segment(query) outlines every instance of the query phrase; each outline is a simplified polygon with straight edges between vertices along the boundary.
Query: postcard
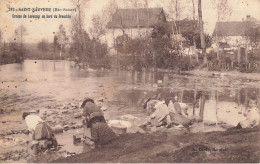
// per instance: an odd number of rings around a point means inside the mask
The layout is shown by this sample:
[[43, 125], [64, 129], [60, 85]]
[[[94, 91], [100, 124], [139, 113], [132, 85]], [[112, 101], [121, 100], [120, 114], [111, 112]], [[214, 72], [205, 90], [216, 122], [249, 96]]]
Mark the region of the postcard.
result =
[[260, 141], [259, 123], [260, 95], [260, 0], [102, 0], [2, 0], [0, 6], [0, 161], [6, 163], [153, 163], [259, 163]]

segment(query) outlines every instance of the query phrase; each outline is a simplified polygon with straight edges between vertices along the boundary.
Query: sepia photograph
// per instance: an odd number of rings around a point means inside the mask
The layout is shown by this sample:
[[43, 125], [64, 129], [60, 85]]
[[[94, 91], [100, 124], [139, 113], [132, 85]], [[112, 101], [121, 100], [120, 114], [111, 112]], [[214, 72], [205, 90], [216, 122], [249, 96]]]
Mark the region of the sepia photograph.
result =
[[0, 0], [0, 163], [260, 163], [260, 0], [36, 0]]

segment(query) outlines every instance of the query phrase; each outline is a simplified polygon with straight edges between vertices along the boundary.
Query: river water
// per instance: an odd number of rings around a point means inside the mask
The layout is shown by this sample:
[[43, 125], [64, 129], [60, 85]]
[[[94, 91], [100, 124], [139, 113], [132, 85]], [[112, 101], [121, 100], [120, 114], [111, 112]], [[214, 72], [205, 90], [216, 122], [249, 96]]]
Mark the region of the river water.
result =
[[[242, 117], [239, 113], [246, 104], [249, 99], [260, 99], [259, 88], [259, 80], [252, 79], [244, 77], [234, 77], [223, 74], [219, 74], [204, 76], [200, 76], [187, 74], [179, 75], [167, 72], [153, 72], [147, 71], [139, 72], [135, 71], [113, 70], [103, 70], [81, 69], [75, 66], [74, 62], [66, 61], [28, 60], [21, 64], [10, 64], [0, 66], [0, 121], [1, 127], [0, 134], [2, 135], [0, 146], [0, 154], [2, 154], [24, 148], [26, 141], [30, 139], [26, 134], [14, 134], [6, 135], [11, 131], [26, 129], [26, 125], [22, 119], [21, 115], [23, 111], [39, 110], [42, 117], [44, 112], [55, 111], [63, 113], [71, 113], [65, 116], [55, 116], [50, 115], [46, 118], [54, 126], [62, 121], [52, 121], [60, 118], [64, 123], [72, 121], [76, 123], [80, 123], [81, 119], [71, 119], [70, 115], [80, 111], [78, 108], [80, 104], [85, 97], [90, 97], [96, 99], [104, 99], [102, 106], [106, 107], [105, 115], [108, 120], [121, 119], [125, 115], [131, 115], [136, 117], [140, 120], [145, 120], [147, 116], [142, 106], [144, 100], [161, 92], [162, 99], [170, 97], [178, 96], [179, 100], [189, 105], [190, 112], [197, 93], [205, 92], [206, 98], [204, 116], [204, 121], [209, 121], [213, 122], [224, 121], [231, 125], [236, 125]], [[80, 146], [76, 146], [72, 144], [72, 135], [76, 133], [80, 133], [84, 130], [81, 128], [70, 130], [57, 135], [59, 143], [63, 145], [62, 150], [69, 152], [79, 153], [86, 150]], [[51, 155], [47, 153], [47, 159]], [[203, 131], [202, 127], [199, 131]], [[136, 120], [131, 123], [136, 123]], [[69, 110], [76, 110], [72, 112]]]

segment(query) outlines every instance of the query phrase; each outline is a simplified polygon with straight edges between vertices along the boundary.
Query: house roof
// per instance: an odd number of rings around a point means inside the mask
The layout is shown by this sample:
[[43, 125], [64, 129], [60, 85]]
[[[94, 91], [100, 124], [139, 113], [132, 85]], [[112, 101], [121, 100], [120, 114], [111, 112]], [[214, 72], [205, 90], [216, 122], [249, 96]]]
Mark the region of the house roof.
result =
[[198, 32], [199, 30], [198, 22], [197, 20], [193, 20], [183, 19], [185, 20], [175, 21], [170, 21], [166, 23], [165, 22], [166, 33], [169, 34], [173, 34], [171, 33], [177, 34], [177, 32], [180, 34], [187, 32]]
[[252, 17], [247, 16], [247, 18], [245, 20], [241, 21], [223, 22], [217, 22], [215, 28], [214, 33], [213, 31], [213, 36], [215, 36], [217, 31], [218, 36], [245, 36], [246, 31], [250, 28], [256, 25], [257, 26], [258, 26], [260, 21]]
[[139, 8], [137, 9], [119, 9], [114, 13], [112, 17], [112, 21], [111, 21], [107, 24], [107, 28], [138, 28], [138, 25], [140, 28], [145, 27], [153, 27], [159, 23], [164, 22], [166, 22], [166, 18], [164, 12], [162, 8]]
[[248, 29], [249, 25], [250, 24], [246, 24], [248, 23], [246, 22], [239, 21], [241, 22], [236, 21], [238, 22], [217, 22], [215, 28], [214, 32], [213, 33], [214, 37], [217, 33], [218, 36], [244, 36], [247, 29]]

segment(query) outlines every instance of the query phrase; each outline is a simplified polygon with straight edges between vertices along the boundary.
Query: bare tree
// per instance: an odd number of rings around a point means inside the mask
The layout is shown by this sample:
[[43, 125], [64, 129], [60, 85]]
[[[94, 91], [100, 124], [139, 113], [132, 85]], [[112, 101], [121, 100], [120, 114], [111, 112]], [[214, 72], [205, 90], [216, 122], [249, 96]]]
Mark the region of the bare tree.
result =
[[24, 36], [25, 36], [27, 31], [25, 27], [23, 25], [19, 26], [17, 29], [16, 27], [14, 37], [15, 39], [13, 40], [16, 40], [16, 43], [20, 43], [20, 46], [22, 46], [24, 41]]
[[97, 14], [96, 14], [92, 16], [92, 25], [89, 29], [89, 32], [93, 39], [94, 40], [93, 45], [93, 52], [95, 58], [96, 56], [96, 41], [100, 41], [100, 39], [103, 35], [104, 37], [106, 33], [106, 25], [105, 20], [103, 20], [101, 15]]
[[[184, 0], [161, 0], [163, 5], [164, 6], [165, 6], [166, 11], [166, 15], [167, 19], [171, 20], [172, 22], [171, 26], [173, 35], [175, 34], [178, 35], [180, 34], [180, 28], [181, 28], [177, 23], [183, 16], [184, 11], [186, 8], [185, 2], [182, 1]], [[179, 45], [181, 41], [178, 38], [180, 37], [173, 37], [173, 42], [178, 43], [178, 45]]]
[[[214, 7], [217, 11], [217, 22], [222, 21], [223, 21], [228, 18], [230, 17], [228, 16], [230, 16], [232, 12], [231, 7], [228, 1], [229, 0], [213, 0], [213, 3]], [[219, 56], [219, 44], [218, 29], [218, 25], [217, 23], [215, 31], [215, 35], [217, 47], [217, 57], [218, 61], [220, 59]]]
[[162, 2], [166, 8], [167, 13], [166, 17], [167, 15], [167, 18], [175, 22], [175, 21], [179, 21], [182, 14], [183, 9], [184, 11], [183, 5], [180, 0], [162, 0]]
[[87, 2], [90, 0], [71, 0], [74, 5], [75, 6], [76, 6], [78, 12], [76, 17], [77, 19], [77, 24], [79, 29], [82, 30], [84, 25], [85, 10], [86, 8]]
[[49, 48], [49, 44], [47, 40], [45, 39], [43, 39], [38, 43], [37, 48], [44, 53], [46, 53], [47, 52]]
[[53, 50], [54, 54], [56, 51], [57, 46], [58, 48], [58, 40], [57, 42], [58, 39], [56, 34], [53, 39], [53, 44], [52, 42]]
[[[104, 19], [105, 19], [105, 23], [107, 24], [108, 22], [112, 21], [113, 14], [117, 11], [118, 7], [118, 5], [116, 1], [114, 0], [109, 0], [109, 2], [102, 11]], [[111, 30], [113, 35], [113, 44], [115, 47], [115, 37], [114, 32], [115, 34], [115, 29], [112, 28]]]
[[2, 41], [3, 37], [3, 33], [1, 29], [0, 30], [0, 44]]
[[202, 11], [202, 7], [201, 0], [198, 0], [198, 10], [199, 22], [200, 36], [201, 44], [202, 52], [204, 55], [203, 65], [207, 63], [207, 57], [205, 53], [206, 52], [205, 41], [203, 26]]
[[26, 28], [22, 25], [18, 27], [17, 27], [14, 32], [14, 35], [10, 39], [9, 44], [10, 42], [10, 50], [14, 53], [14, 57], [17, 63], [22, 62], [24, 58], [24, 55], [26, 50], [23, 44], [24, 42], [24, 38], [26, 34]]
[[1, 45], [3, 38], [3, 33], [1, 29], [0, 30], [0, 51], [1, 53], [1, 49], [2, 43]]
[[142, 0], [127, 0], [129, 1], [124, 1], [124, 6], [128, 8], [133, 8], [131, 7], [138, 8], [144, 7], [143, 6], [144, 4]]
[[195, 12], [196, 14], [195, 9], [195, 0], [192, 0], [192, 7], [193, 11], [192, 9], [193, 13], [193, 20], [196, 20], [196, 16]]
[[104, 19], [105, 17], [106, 23], [107, 23], [112, 20], [112, 17], [114, 13], [115, 13], [118, 8], [118, 5], [116, 1], [114, 0], [109, 0], [108, 6], [107, 4], [103, 10], [102, 11]]
[[89, 32], [92, 37], [98, 40], [100, 40], [100, 37], [104, 36], [106, 32], [106, 23], [104, 19], [102, 19], [102, 15], [96, 14], [94, 16], [93, 14], [91, 21], [92, 21], [92, 25], [93, 26], [89, 27]]
[[[83, 27], [84, 27], [84, 22], [85, 12], [88, 0], [71, 0], [73, 4], [77, 9], [78, 12], [77, 13], [75, 17], [73, 17], [72, 22], [72, 36], [73, 34], [75, 38], [74, 38], [76, 42], [82, 42], [83, 44], [82, 48], [83, 52], [82, 51], [81, 53], [78, 45], [78, 54], [76, 55], [81, 56], [86, 56], [86, 49], [85, 51], [86, 44], [85, 31]], [[80, 54], [82, 53], [82, 55]]]
[[67, 42], [68, 42], [68, 38], [66, 34], [66, 31], [63, 25], [62, 24], [59, 26], [59, 30], [57, 34], [57, 41], [60, 45], [60, 59], [62, 55], [62, 51], [63, 45], [64, 47]]

